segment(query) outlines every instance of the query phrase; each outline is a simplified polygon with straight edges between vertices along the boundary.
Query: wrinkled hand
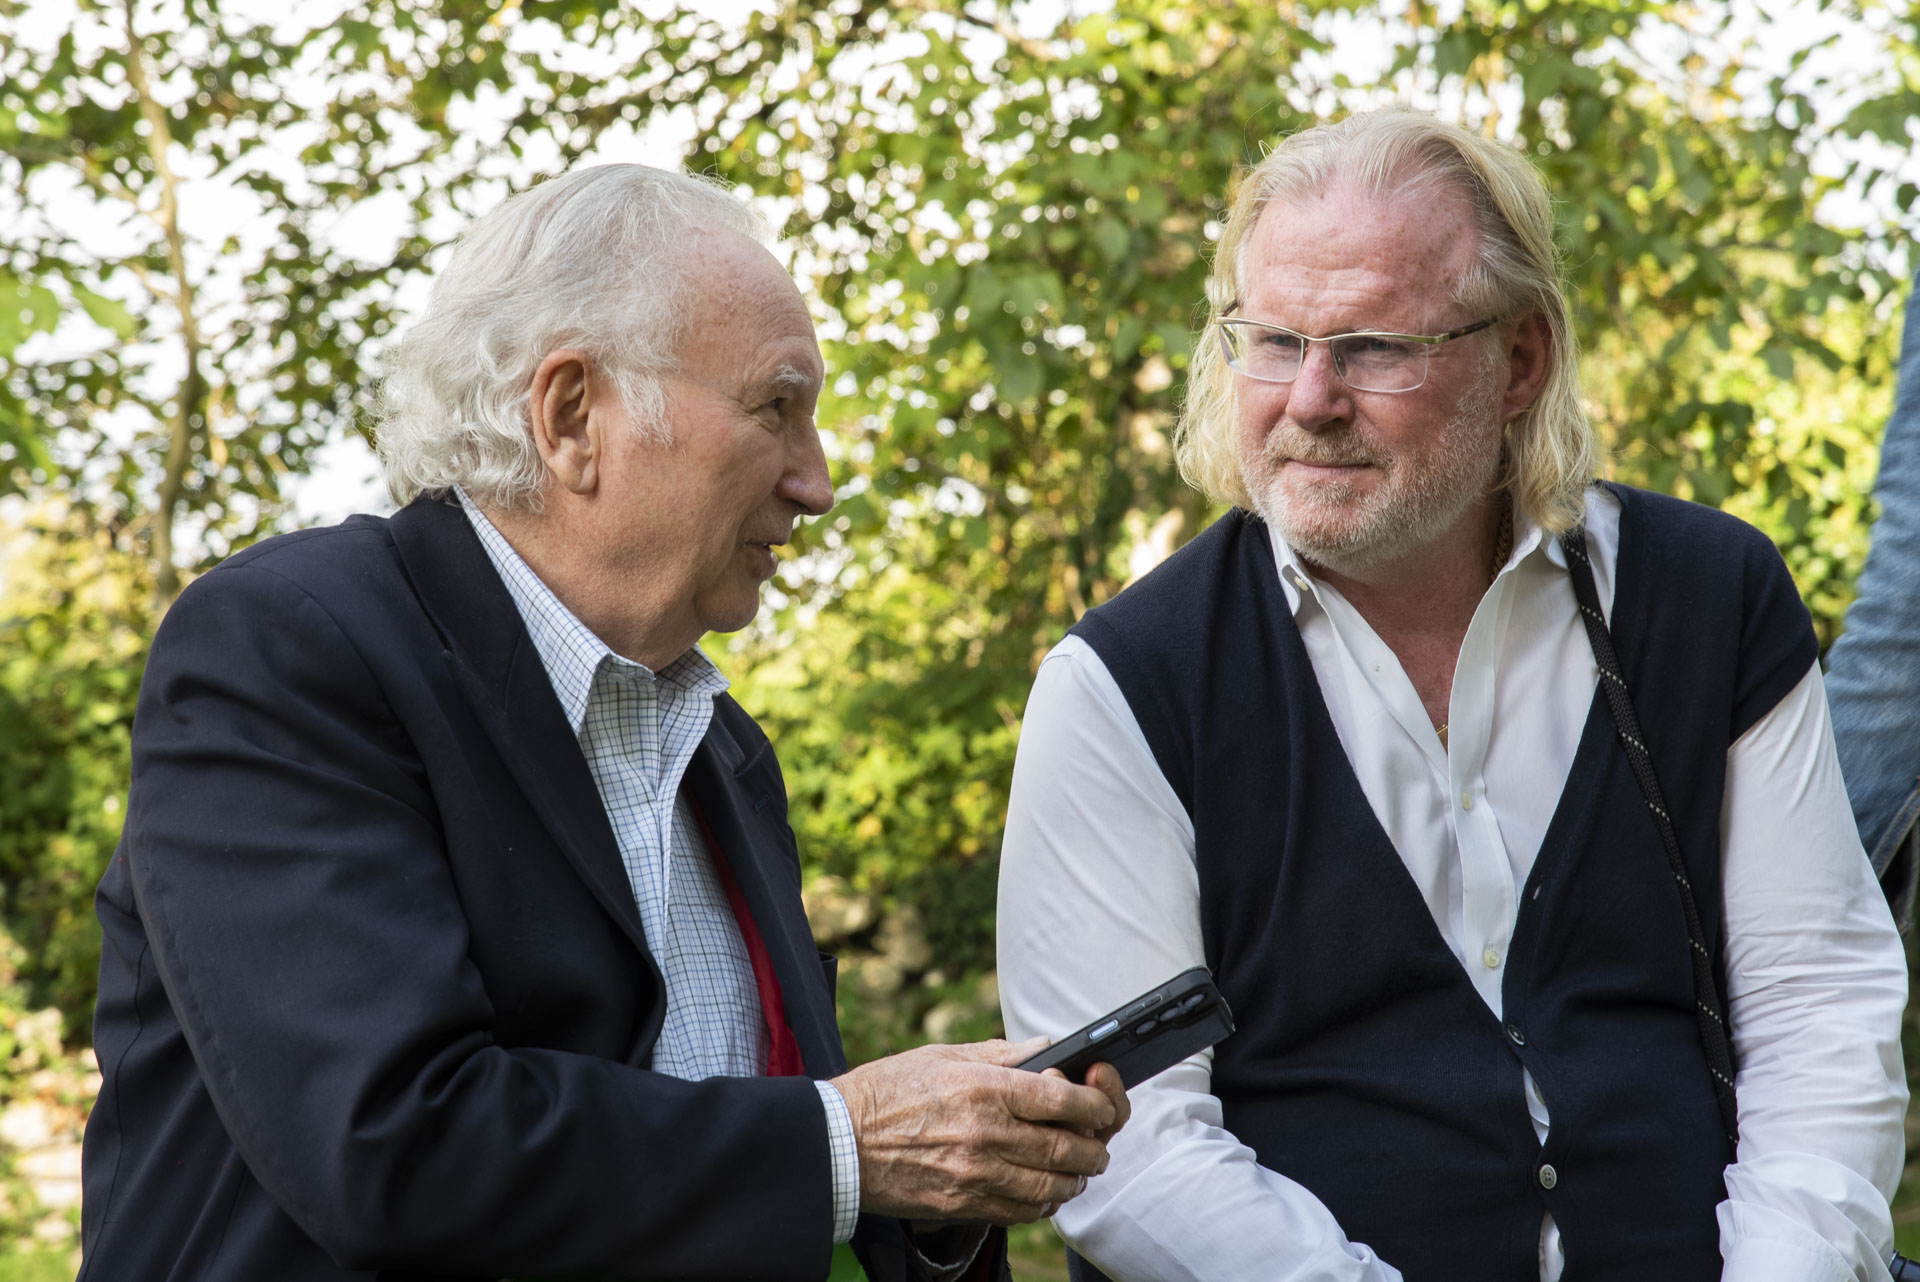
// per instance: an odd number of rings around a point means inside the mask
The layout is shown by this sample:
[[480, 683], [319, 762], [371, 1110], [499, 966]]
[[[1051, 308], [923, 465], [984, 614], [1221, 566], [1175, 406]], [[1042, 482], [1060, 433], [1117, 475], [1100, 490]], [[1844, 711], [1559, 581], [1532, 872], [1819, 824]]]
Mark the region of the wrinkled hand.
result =
[[992, 1041], [960, 1046], [927, 1046], [863, 1065], [832, 1081], [847, 1103], [858, 1145], [862, 1210], [903, 1218], [984, 1220], [1002, 1225], [1039, 1220], [1085, 1188], [1085, 1178], [1106, 1169], [1106, 1142], [1124, 1123], [1130, 1110], [1116, 1071], [1104, 1064], [1088, 1075], [1091, 1085], [1073, 1085], [1055, 1070], [1040, 1075], [1011, 1067], [1045, 1047], [1045, 1038], [1023, 1043]]
[[[1094, 1130], [1092, 1137], [1104, 1145], [1118, 1133], [1130, 1118], [1130, 1102], [1117, 1069], [1110, 1064], [1102, 1062], [1094, 1065], [1086, 1075], [1085, 1084], [1106, 1094], [1115, 1109], [1115, 1117], [1109, 1126]], [[1049, 1069], [1044, 1075], [1065, 1078], [1058, 1070]]]

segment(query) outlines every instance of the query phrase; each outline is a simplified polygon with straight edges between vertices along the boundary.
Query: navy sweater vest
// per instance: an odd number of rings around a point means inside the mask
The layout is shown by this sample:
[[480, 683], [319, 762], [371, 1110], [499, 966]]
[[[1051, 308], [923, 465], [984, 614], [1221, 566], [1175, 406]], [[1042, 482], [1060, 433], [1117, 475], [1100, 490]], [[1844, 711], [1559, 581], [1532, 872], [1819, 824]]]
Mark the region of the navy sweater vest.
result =
[[[1239, 1030], [1217, 1047], [1211, 1080], [1228, 1128], [1268, 1167], [1299, 1182], [1326, 1203], [1347, 1234], [1419, 1282], [1537, 1282], [1541, 1214], [1552, 1212], [1567, 1252], [1566, 1281], [1709, 1282], [1721, 1271], [1715, 1211], [1732, 1154], [1721, 1130], [1697, 1028], [1684, 917], [1663, 849], [1597, 689], [1571, 771], [1522, 896], [1503, 989], [1504, 1023], [1479, 998], [1370, 807], [1339, 741], [1279, 582], [1265, 526], [1237, 509], [1075, 628], [1107, 664], [1194, 824], [1206, 960], [1236, 1015]], [[1727, 748], [1805, 675], [1817, 655], [1808, 615], [1774, 547], [1755, 530], [1717, 511], [1615, 486], [1623, 508], [1611, 628], [1669, 805], [1717, 967], [1721, 943], [1719, 824]], [[1547, 1143], [1538, 1144], [1523, 1104], [1522, 1066], [1532, 1073], [1553, 1118]]]

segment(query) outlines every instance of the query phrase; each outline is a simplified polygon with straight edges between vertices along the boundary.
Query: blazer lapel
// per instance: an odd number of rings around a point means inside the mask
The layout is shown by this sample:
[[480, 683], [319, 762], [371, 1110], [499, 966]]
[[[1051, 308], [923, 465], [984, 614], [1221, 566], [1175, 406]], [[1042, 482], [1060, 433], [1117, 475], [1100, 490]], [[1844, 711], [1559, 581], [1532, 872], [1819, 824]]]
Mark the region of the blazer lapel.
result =
[[389, 526], [413, 588], [446, 642], [445, 661], [494, 745], [552, 837], [595, 896], [657, 970], [605, 810], [583, 756], [516, 606], [462, 510], [455, 504], [421, 498], [394, 515]]
[[809, 1074], [817, 1078], [834, 1077], [846, 1069], [832, 998], [801, 902], [798, 865], [790, 846], [785, 820], [786, 804], [770, 748], [762, 747], [749, 759], [725, 724], [721, 707], [716, 707], [713, 723], [686, 770], [685, 784], [705, 816], [719, 849], [714, 855], [727, 860], [764, 943], [778, 979], [787, 1018]]

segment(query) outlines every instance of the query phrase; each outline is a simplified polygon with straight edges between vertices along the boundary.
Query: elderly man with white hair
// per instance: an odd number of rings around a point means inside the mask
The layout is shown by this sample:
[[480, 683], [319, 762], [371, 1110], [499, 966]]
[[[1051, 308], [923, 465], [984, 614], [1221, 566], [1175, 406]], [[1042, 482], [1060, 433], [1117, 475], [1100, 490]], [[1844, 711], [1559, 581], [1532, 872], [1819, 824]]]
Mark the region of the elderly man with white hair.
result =
[[379, 443], [398, 513], [272, 539], [234, 556], [186, 590], [156, 635], [137, 710], [126, 835], [97, 896], [105, 936], [95, 1039], [104, 1082], [85, 1140], [84, 1278], [317, 1282], [353, 1278], [821, 1279], [850, 1239], [872, 1280], [1003, 1276], [1004, 1251], [984, 1226], [1041, 1218], [1085, 1186], [1128, 1106], [1110, 1067], [1084, 1085], [1011, 1067], [1038, 1047], [999, 1042], [920, 1049], [847, 1070], [835, 1024], [832, 961], [812, 946], [781, 775], [770, 745], [695, 643], [749, 622], [795, 521], [833, 501], [813, 411], [824, 373], [805, 303], [765, 246], [768, 229], [726, 191], [676, 173], [611, 165], [572, 173], [511, 200], [464, 235], [392, 364]]
[[1167, 976], [1204, 962], [1237, 1016], [1237, 1032], [1133, 1092], [1134, 1120], [1112, 1145], [1112, 1165], [1055, 1222], [1085, 1258], [1114, 1279], [1486, 1282], [1837, 1282], [1887, 1278], [1906, 1095], [1898, 1040], [1907, 978], [1901, 946], [1856, 834], [1837, 766], [1810, 621], [1776, 550], [1758, 532], [1719, 512], [1591, 479], [1595, 466], [1544, 185], [1519, 150], [1411, 111], [1385, 111], [1302, 132], [1281, 142], [1237, 187], [1214, 266], [1178, 446], [1185, 475], [1231, 511], [1152, 573], [1088, 615], [1042, 664], [1023, 727], [1002, 864], [1000, 986], [1011, 1032], [1068, 1031]]

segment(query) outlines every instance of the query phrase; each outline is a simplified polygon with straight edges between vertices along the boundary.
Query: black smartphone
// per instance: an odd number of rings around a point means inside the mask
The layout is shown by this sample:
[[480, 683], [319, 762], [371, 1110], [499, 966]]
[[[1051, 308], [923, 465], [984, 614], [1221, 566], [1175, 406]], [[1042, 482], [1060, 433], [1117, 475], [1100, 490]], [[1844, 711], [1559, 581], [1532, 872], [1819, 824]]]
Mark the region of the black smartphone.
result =
[[1058, 1067], [1069, 1080], [1079, 1085], [1093, 1064], [1104, 1061], [1114, 1065], [1128, 1089], [1231, 1034], [1235, 1029], [1229, 1008], [1212, 981], [1208, 969], [1196, 966], [1126, 1003], [1018, 1065], [1035, 1072]]

